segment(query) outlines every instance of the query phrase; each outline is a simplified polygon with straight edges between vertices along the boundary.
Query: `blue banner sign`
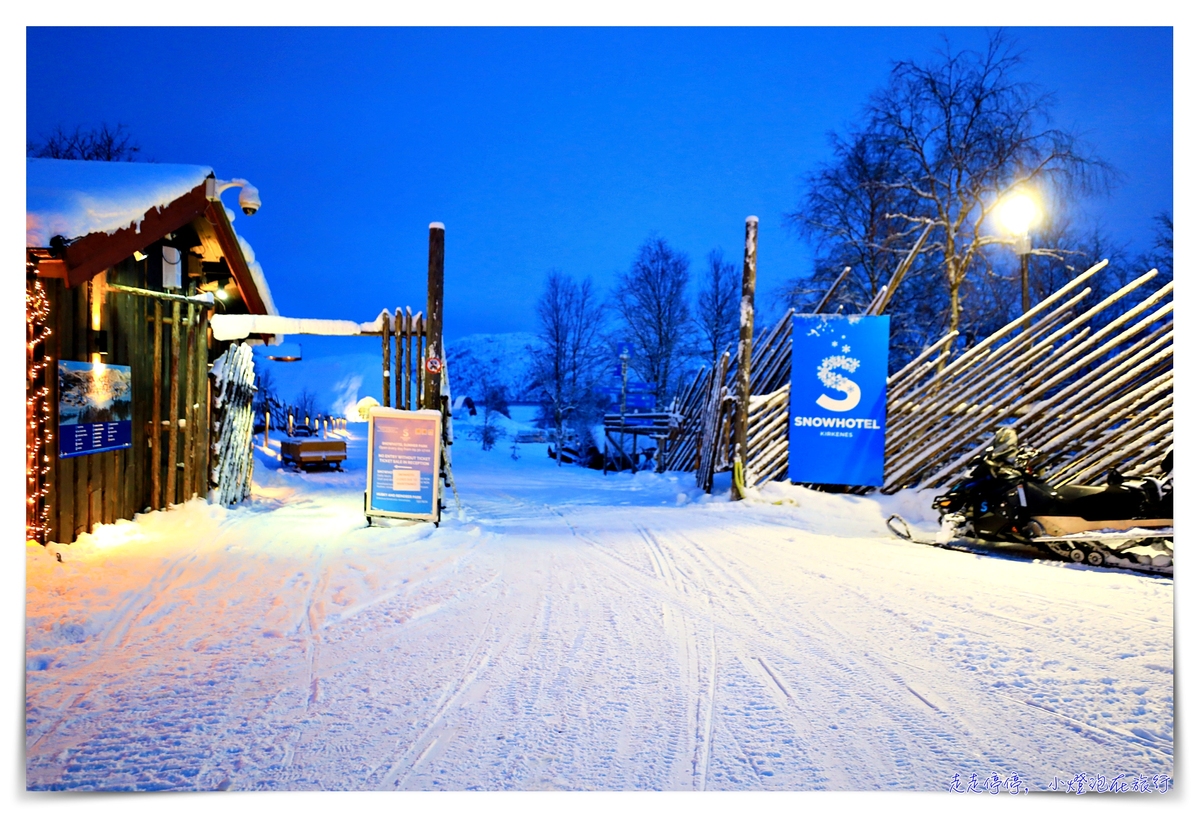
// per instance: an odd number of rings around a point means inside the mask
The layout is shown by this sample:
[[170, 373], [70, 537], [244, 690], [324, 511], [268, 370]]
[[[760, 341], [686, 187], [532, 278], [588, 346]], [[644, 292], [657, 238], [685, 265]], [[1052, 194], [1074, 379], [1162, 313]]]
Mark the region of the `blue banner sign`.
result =
[[883, 485], [887, 368], [889, 345], [889, 316], [796, 315], [793, 323], [792, 378], [790, 400], [789, 478], [794, 482], [865, 486]]
[[58, 361], [59, 387], [59, 458], [66, 458], [131, 447], [132, 416], [131, 367], [88, 362]]
[[407, 411], [375, 406], [370, 409], [368, 436], [369, 461], [368, 465], [366, 517], [391, 517], [435, 521], [439, 519], [439, 479], [440, 467], [441, 413], [434, 410]]

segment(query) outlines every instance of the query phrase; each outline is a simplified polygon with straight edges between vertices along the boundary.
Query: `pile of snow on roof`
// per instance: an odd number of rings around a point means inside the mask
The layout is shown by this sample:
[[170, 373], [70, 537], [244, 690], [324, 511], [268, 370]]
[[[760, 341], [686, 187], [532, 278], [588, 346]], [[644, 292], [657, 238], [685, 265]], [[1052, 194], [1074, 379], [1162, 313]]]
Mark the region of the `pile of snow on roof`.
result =
[[208, 166], [144, 163], [43, 159], [29, 158], [27, 162], [27, 247], [48, 247], [51, 238], [57, 235], [72, 239], [98, 232], [114, 233], [133, 224], [139, 227], [146, 213], [154, 208], [163, 208], [200, 185], [214, 172]]

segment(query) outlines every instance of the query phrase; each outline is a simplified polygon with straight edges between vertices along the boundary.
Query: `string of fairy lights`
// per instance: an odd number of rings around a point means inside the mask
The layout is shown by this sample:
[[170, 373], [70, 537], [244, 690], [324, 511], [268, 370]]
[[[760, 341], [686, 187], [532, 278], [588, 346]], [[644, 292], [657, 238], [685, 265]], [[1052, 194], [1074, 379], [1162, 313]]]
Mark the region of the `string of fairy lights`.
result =
[[26, 310], [27, 314], [27, 521], [26, 526], [27, 538], [44, 544], [49, 534], [48, 479], [51, 460], [50, 445], [53, 440], [48, 366], [50, 361], [45, 354], [44, 344], [52, 332], [46, 322], [50, 311], [48, 296], [36, 273], [36, 263], [27, 262]]

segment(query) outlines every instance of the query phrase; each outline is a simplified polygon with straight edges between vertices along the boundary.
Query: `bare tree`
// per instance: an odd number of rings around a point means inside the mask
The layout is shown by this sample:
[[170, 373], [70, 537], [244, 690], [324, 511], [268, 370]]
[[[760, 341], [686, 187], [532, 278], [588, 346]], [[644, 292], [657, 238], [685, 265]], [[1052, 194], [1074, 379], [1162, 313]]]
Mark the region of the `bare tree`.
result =
[[286, 418], [280, 410], [282, 403], [279, 398], [277, 386], [271, 368], [263, 368], [257, 376], [257, 384], [253, 400], [253, 408], [257, 419], [261, 419], [265, 426], [267, 413], [271, 416], [272, 428], [286, 428]]
[[894, 64], [888, 86], [873, 95], [867, 107], [868, 131], [893, 158], [894, 169], [884, 187], [900, 192], [907, 207], [887, 215], [903, 224], [902, 235], [912, 236], [932, 221], [936, 229], [923, 250], [937, 259], [946, 283], [948, 296], [947, 329], [958, 330], [962, 308], [960, 293], [969, 275], [983, 265], [985, 247], [1013, 244], [1013, 238], [994, 230], [990, 216], [1009, 193], [1040, 187], [1047, 193], [1106, 189], [1116, 174], [1108, 164], [1087, 154], [1075, 134], [1049, 126], [1053, 98], [1016, 78], [1020, 56], [1003, 32], [991, 32], [984, 53], [944, 51], [928, 66], [905, 60]]
[[107, 123], [102, 123], [99, 127], [85, 130], [78, 126], [72, 132], [68, 132], [60, 125], [48, 136], [36, 143], [27, 141], [27, 157], [44, 158], [107, 161], [134, 161], [141, 148], [125, 130], [125, 125], [119, 124], [114, 128], [110, 128]]
[[1173, 278], [1173, 215], [1167, 211], [1159, 212], [1154, 218], [1155, 232], [1152, 248], [1149, 252], [1141, 254], [1138, 259], [1138, 266], [1146, 270], [1155, 268]]
[[676, 382], [688, 348], [690, 323], [686, 294], [689, 278], [689, 260], [685, 254], [672, 248], [662, 238], [650, 238], [641, 246], [629, 271], [621, 276], [613, 297], [622, 326], [633, 349], [632, 362], [635, 369], [654, 384], [656, 407], [661, 408], [667, 403], [671, 386]]
[[483, 410], [483, 424], [479, 431], [483, 450], [489, 451], [504, 434], [497, 424], [497, 415], [510, 416], [506, 386], [501, 383], [494, 382], [487, 378], [482, 385], [483, 392], [481, 402]]
[[828, 135], [834, 156], [806, 178], [806, 193], [798, 210], [787, 215], [785, 221], [816, 248], [813, 275], [785, 284], [784, 299], [801, 312], [820, 301], [847, 266], [851, 270], [839, 286], [825, 311], [836, 312], [839, 306], [849, 313], [861, 313], [889, 280], [890, 275], [911, 246], [904, 223], [889, 214], [909, 209], [906, 191], [890, 185], [897, 157], [894, 147], [861, 130], [844, 137]]
[[300, 393], [295, 397], [292, 408], [295, 410], [295, 420], [296, 424], [304, 424], [306, 417], [311, 424], [313, 418], [319, 413], [324, 413], [324, 410], [319, 407], [317, 396], [305, 386]]
[[604, 326], [604, 309], [589, 278], [579, 282], [558, 270], [551, 270], [547, 276], [537, 307], [539, 326], [539, 343], [531, 351], [533, 363], [533, 379], [539, 392], [543, 419], [553, 424], [556, 440], [557, 461], [561, 466], [561, 452], [569, 428], [589, 425], [603, 409], [596, 389], [603, 375], [604, 348], [602, 342]]
[[[992, 32], [983, 52], [942, 50], [928, 65], [906, 60], [894, 63], [888, 83], [868, 99], [862, 123], [844, 140], [835, 139], [835, 160], [808, 179], [808, 191], [793, 219], [825, 252], [827, 276], [844, 264], [861, 268], [843, 301], [859, 304], [875, 292], [927, 224], [935, 226], [893, 305], [892, 314], [905, 313], [910, 324], [926, 324], [923, 335], [961, 328], [965, 298], [988, 299], [1008, 291], [996, 279], [991, 249], [1010, 255], [1014, 239], [994, 225], [993, 210], [1012, 192], [1036, 188], [1045, 198], [1066, 201], [1071, 195], [1106, 190], [1117, 174], [1108, 164], [1088, 153], [1075, 134], [1050, 126], [1053, 97], [1018, 79], [1020, 55], [1003, 32]], [[912, 296], [936, 297], [934, 304]]]
[[695, 323], [703, 353], [714, 366], [722, 352], [737, 340], [739, 328], [740, 292], [741, 281], [739, 271], [733, 263], [724, 260], [721, 250], [713, 249], [708, 255], [706, 273], [697, 300]]

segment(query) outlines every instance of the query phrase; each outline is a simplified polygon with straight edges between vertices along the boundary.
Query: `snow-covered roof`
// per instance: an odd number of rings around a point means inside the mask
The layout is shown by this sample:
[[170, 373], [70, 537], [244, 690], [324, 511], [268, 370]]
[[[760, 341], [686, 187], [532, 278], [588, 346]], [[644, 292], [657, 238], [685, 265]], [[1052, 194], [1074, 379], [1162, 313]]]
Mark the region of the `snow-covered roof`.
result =
[[51, 238], [56, 235], [71, 239], [98, 232], [113, 233], [132, 224], [140, 225], [145, 213], [154, 208], [163, 208], [200, 185], [214, 172], [211, 167], [194, 165], [42, 159], [29, 158], [27, 162], [26, 198], [27, 202], [27, 247], [48, 247]]
[[241, 235], [237, 235], [239, 245], [259, 294], [268, 315], [278, 315], [265, 275], [261, 266], [256, 260], [253, 248]]

